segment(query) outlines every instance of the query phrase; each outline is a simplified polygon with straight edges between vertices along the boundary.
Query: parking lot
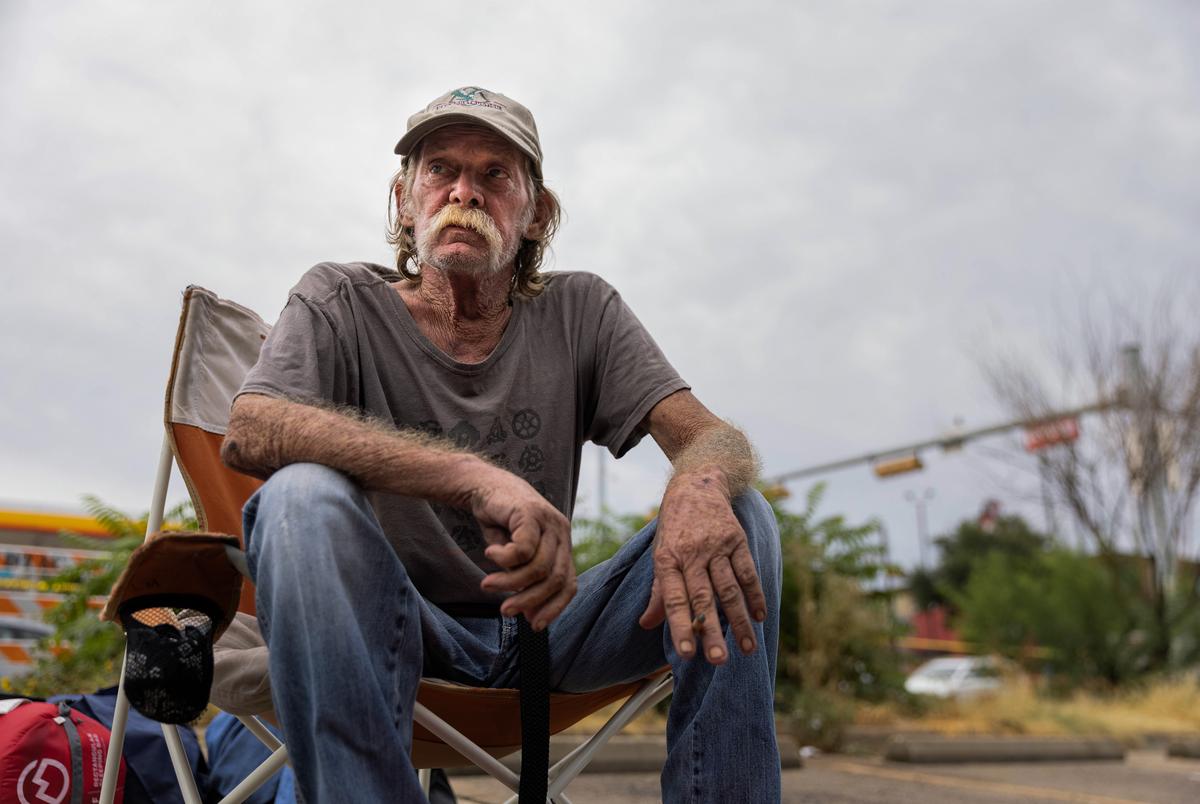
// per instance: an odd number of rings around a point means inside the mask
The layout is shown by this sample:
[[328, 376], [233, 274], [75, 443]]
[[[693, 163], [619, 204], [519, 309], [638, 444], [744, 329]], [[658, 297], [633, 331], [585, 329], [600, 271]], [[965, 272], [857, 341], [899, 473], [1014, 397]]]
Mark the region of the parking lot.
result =
[[[1158, 804], [1200, 801], [1200, 760], [1167, 759], [1161, 750], [1132, 750], [1124, 762], [1002, 763], [946, 765], [911, 765], [861, 757], [819, 756], [808, 760], [804, 768], [783, 772], [783, 802], [827, 802], [833, 804], [865, 804], [869, 802], [1003, 804], [1019, 801], [1044, 802], [1081, 802], [1087, 804]], [[630, 804], [659, 801], [658, 774], [649, 773], [584, 774], [566, 791], [574, 804]], [[453, 777], [453, 784], [461, 802], [486, 804], [505, 801], [509, 794], [499, 783], [484, 777]]]

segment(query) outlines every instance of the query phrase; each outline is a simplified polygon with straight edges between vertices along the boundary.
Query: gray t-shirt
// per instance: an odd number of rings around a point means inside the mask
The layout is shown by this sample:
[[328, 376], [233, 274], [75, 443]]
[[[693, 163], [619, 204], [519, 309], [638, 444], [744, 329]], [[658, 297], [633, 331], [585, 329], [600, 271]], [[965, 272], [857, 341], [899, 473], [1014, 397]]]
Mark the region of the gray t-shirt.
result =
[[[447, 356], [420, 332], [398, 292], [389, 284], [400, 276], [376, 265], [321, 263], [307, 272], [295, 288], [240, 391], [350, 406], [396, 426], [440, 435], [487, 458], [525, 479], [569, 518], [572, 513], [578, 481], [582, 444], [590, 439], [620, 457], [645, 435], [639, 425], [654, 405], [666, 396], [687, 386], [616, 291], [599, 277], [583, 272], [551, 272], [545, 291], [535, 299], [515, 301], [509, 323], [495, 351], [479, 364], [463, 364]], [[420, 593], [435, 604], [496, 602], [478, 588], [483, 575], [496, 567], [483, 556], [485, 544], [478, 523], [469, 512], [398, 495], [374, 493], [371, 500], [379, 520]]]

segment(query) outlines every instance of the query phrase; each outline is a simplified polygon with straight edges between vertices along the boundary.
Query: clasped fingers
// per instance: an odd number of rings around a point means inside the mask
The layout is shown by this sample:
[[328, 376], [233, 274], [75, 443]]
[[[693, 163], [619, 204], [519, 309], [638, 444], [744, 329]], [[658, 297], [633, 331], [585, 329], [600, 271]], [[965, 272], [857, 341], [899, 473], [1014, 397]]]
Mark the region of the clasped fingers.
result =
[[[570, 548], [569, 533], [543, 532], [537, 541], [537, 548], [530, 560], [522, 564], [486, 575], [481, 585], [484, 591], [512, 594], [501, 606], [501, 612], [507, 617], [523, 613], [537, 631], [545, 628], [565, 607], [575, 594], [576, 581]], [[522, 535], [519, 530], [512, 536], [515, 543]]]

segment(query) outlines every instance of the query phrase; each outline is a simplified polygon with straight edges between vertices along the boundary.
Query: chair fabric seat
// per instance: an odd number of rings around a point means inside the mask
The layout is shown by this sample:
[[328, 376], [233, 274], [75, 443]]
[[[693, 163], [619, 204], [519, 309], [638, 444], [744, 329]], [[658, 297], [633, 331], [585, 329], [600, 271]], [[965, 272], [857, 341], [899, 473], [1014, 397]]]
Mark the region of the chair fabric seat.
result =
[[[493, 757], [500, 758], [519, 751], [521, 742], [519, 690], [508, 688], [480, 688], [438, 679], [424, 678], [420, 683], [416, 699]], [[214, 646], [214, 679], [210, 700], [216, 707], [235, 715], [258, 716], [275, 722], [269, 681], [267, 648], [254, 617], [240, 611]], [[645, 680], [641, 680], [586, 693], [552, 692], [550, 696], [550, 734], [560, 733], [602, 707], [630, 696]], [[455, 767], [472, 764], [418, 723], [414, 723], [412, 755], [415, 767]], [[659, 678], [670, 670], [665, 666], [651, 678]]]

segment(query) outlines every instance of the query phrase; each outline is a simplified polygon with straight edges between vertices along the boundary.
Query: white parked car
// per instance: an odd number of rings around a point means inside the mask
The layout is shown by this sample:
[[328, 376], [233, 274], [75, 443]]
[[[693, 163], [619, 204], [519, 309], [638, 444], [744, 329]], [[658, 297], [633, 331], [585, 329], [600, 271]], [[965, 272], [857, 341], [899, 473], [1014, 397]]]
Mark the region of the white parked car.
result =
[[1001, 687], [1003, 665], [1000, 659], [990, 656], [968, 656], [936, 658], [919, 666], [905, 681], [905, 689], [911, 693], [946, 698], [968, 697], [981, 693], [995, 691]]

